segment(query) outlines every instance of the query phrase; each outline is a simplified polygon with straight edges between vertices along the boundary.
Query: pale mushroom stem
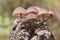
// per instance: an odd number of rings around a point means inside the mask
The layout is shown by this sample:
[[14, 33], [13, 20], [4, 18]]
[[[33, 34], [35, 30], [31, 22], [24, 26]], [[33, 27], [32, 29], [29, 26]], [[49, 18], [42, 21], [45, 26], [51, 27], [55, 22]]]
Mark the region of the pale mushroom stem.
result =
[[[42, 20], [43, 18], [43, 23], [44, 21], [44, 19], [45, 18], [43, 13], [42, 18], [43, 16]], [[43, 26], [44, 28], [44, 25]]]

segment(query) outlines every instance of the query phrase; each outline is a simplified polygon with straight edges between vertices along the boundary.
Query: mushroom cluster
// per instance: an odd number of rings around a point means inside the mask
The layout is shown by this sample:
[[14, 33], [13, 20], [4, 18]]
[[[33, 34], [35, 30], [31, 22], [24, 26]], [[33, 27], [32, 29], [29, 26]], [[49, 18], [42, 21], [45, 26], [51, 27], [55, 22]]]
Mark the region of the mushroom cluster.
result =
[[32, 6], [27, 9], [27, 10], [21, 7], [19, 7], [14, 10], [12, 15], [18, 17], [22, 18], [21, 19], [21, 22], [25, 22], [30, 20], [33, 19], [42, 18], [40, 17], [48, 18], [48, 17], [52, 18], [54, 15], [52, 11], [49, 11], [43, 8], [41, 8], [34, 6]]
[[[48, 28], [49, 27], [45, 24], [47, 23], [42, 22], [43, 23], [40, 23], [41, 21], [40, 18], [43, 18], [47, 20], [48, 19], [54, 17], [54, 13], [51, 11], [47, 10], [43, 8], [41, 8], [34, 6], [32, 6], [30, 7], [26, 9], [25, 9], [22, 7], [18, 7], [13, 11], [12, 15], [18, 18], [16, 19], [18, 20], [15, 20], [16, 25], [12, 28], [15, 30], [12, 30], [10, 38], [10, 40], [16, 40], [14, 39], [19, 40], [46, 40], [46, 38], [49, 40], [54, 40], [54, 37], [51, 32]], [[38, 22], [38, 20], [39, 20], [39, 21]], [[26, 25], [27, 25], [27, 26], [26, 27]], [[50, 35], [50, 33], [51, 33], [51, 34]], [[27, 35], [28, 34], [30, 35]]]

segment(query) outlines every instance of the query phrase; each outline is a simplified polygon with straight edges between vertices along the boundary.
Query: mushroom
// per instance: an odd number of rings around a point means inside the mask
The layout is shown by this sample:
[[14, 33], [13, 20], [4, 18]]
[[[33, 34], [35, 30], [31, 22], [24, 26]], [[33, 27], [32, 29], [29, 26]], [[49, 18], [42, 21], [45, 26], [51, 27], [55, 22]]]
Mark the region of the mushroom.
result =
[[41, 9], [40, 7], [39, 12], [37, 16], [39, 17], [46, 16], [48, 12], [48, 11], [42, 8]]
[[38, 10], [36, 8], [38, 7], [34, 6], [32, 6], [28, 8], [26, 12], [27, 14], [27, 15], [31, 13], [36, 14], [38, 13]]
[[20, 21], [20, 23], [22, 23], [26, 21], [25, 19], [25, 15], [26, 11], [25, 9], [21, 7], [17, 7], [13, 12], [13, 14], [12, 15], [17, 17], [17, 19], [20, 19], [16, 21]]
[[26, 13], [26, 10], [25, 9], [21, 7], [17, 7], [13, 12], [13, 14], [12, 15], [17, 17], [21, 17], [25, 15], [24, 14]]
[[40, 17], [48, 18], [50, 15], [50, 17], [53, 16], [53, 12], [51, 11], [49, 11], [43, 8], [40, 8], [39, 12], [37, 16]]
[[37, 19], [37, 15], [33, 14], [28, 14], [26, 17], [26, 21], [33, 20]]

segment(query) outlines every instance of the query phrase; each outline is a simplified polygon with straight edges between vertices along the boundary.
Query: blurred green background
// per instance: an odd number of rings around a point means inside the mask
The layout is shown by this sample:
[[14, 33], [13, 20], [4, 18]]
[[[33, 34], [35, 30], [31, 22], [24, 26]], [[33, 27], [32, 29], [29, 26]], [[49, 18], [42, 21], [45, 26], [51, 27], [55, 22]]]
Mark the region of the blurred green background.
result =
[[60, 40], [60, 0], [0, 0], [0, 40], [8, 40], [9, 38], [9, 34], [12, 27], [12, 24], [15, 18], [16, 17], [12, 17], [12, 14], [13, 10], [17, 7], [21, 7], [19, 6], [26, 8], [28, 8], [30, 6], [36, 6], [45, 8], [54, 12], [55, 14], [55, 19], [51, 21], [49, 21], [49, 27], [55, 37], [56, 40]]

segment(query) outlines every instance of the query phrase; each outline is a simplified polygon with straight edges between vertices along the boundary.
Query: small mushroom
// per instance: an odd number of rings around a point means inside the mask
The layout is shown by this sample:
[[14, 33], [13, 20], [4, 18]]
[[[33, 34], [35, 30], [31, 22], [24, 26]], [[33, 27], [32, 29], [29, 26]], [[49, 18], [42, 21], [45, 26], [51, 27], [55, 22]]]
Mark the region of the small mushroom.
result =
[[37, 14], [38, 12], [37, 8], [39, 7], [33, 6], [32, 6], [28, 8], [26, 12], [27, 14], [34, 13], [32, 14]]
[[25, 9], [21, 7], [17, 7], [13, 12], [13, 14], [11, 15], [18, 17], [20, 19], [18, 20], [21, 24], [22, 23], [26, 21], [24, 17], [26, 12], [26, 10]]
[[37, 19], [37, 15], [33, 14], [28, 14], [26, 17], [26, 21]]
[[23, 16], [26, 12], [26, 10], [25, 9], [21, 7], [18, 7], [14, 10], [12, 15], [18, 17], [22, 17], [22, 14]]
[[40, 8], [39, 12], [37, 16], [39, 17], [43, 17], [44, 15], [44, 18], [48, 18], [50, 15], [53, 16], [53, 12], [51, 11], [45, 10], [47, 9]]
[[21, 24], [25, 23], [26, 21], [26, 19], [24, 18], [21, 19]]
[[42, 8], [41, 7], [37, 16], [40, 17], [48, 15], [47, 14], [47, 10], [46, 10]]

